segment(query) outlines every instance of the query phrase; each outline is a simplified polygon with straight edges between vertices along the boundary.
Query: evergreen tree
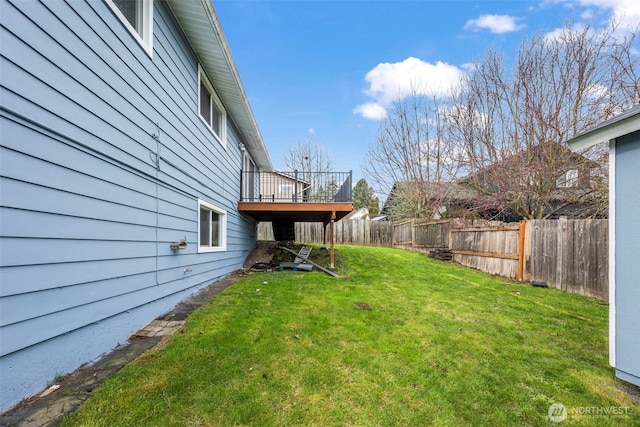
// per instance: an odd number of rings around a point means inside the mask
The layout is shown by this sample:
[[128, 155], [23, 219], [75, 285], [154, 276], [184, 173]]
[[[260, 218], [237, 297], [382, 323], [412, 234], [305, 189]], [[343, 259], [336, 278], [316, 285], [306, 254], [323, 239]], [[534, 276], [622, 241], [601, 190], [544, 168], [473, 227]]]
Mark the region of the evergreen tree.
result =
[[356, 184], [353, 190], [353, 205], [355, 210], [365, 207], [369, 207], [371, 201], [375, 196], [374, 190], [369, 186], [364, 178], [361, 178]]
[[374, 197], [369, 200], [368, 209], [370, 218], [372, 218], [379, 215], [380, 211], [379, 204], [380, 204], [379, 200], [378, 196]]

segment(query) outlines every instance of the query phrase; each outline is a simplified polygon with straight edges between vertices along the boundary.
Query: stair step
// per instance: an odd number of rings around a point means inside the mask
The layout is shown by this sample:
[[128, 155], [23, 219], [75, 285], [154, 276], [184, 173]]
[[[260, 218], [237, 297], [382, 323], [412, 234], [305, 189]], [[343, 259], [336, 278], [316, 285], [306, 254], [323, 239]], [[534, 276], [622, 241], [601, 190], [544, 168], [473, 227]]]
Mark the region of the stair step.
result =
[[[311, 252], [312, 249], [313, 248], [304, 246], [304, 247], [300, 250], [298, 255], [308, 258]], [[294, 261], [294, 263], [302, 263], [306, 262], [303, 258], [297, 257], [296, 257]]]

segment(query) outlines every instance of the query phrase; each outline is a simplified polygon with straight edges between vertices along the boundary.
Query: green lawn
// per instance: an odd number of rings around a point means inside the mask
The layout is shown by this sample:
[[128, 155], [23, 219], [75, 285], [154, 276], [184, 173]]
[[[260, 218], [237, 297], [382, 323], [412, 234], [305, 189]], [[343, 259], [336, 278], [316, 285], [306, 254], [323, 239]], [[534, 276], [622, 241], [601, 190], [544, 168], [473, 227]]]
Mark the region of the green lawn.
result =
[[[428, 425], [473, 426], [554, 425], [546, 414], [551, 404], [562, 403], [568, 410], [568, 417], [561, 425], [640, 425], [640, 400], [629, 395], [608, 364], [607, 326], [608, 306], [600, 301], [554, 290], [509, 283], [479, 272], [431, 260], [423, 254], [385, 248], [338, 246], [336, 250], [341, 279], [335, 279], [321, 272], [306, 273], [289, 271], [251, 274], [220, 294], [207, 306], [192, 314], [186, 326], [170, 339], [166, 346], [148, 353], [106, 381], [80, 409], [65, 420], [63, 425], [118, 426], [168, 425], [341, 426], [419, 426]], [[594, 416], [593, 408], [599, 408], [619, 414]]]

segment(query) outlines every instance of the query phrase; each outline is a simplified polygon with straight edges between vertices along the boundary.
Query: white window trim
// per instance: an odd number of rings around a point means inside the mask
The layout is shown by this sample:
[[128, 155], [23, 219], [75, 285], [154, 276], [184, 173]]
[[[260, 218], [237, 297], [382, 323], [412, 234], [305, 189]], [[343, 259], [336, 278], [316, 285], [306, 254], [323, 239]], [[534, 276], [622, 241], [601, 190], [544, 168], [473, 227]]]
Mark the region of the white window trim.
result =
[[[227, 211], [198, 198], [198, 207], [197, 212], [198, 222], [197, 226], [198, 234], [197, 240], [198, 244], [198, 253], [223, 252], [227, 250]], [[200, 210], [203, 207], [219, 214], [220, 216], [220, 245], [216, 246], [200, 246]]]
[[142, 0], [143, 4], [142, 11], [143, 14], [142, 19], [142, 34], [139, 34], [122, 13], [115, 3], [111, 0], [104, 0], [128, 30], [141, 45], [149, 56], [153, 58], [153, 0]]
[[[199, 118], [220, 144], [226, 149], [227, 147], [227, 113], [220, 100], [210, 81], [204, 72], [200, 64], [198, 66], [198, 87], [197, 91], [198, 95], [197, 112]], [[212, 102], [214, 102], [222, 114], [221, 134], [219, 136], [200, 113], [200, 86], [202, 82], [208, 90], [211, 96]]]
[[579, 183], [578, 179], [579, 177], [579, 171], [576, 169], [570, 169], [565, 172], [560, 176], [556, 182], [556, 188], [573, 188], [578, 187]]

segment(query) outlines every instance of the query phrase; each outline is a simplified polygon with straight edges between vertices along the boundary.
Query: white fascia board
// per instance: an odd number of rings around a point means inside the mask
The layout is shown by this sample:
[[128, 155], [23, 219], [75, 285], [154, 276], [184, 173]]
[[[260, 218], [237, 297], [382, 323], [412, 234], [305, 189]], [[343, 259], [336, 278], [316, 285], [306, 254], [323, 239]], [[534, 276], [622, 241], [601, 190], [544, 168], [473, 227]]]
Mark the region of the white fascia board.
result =
[[229, 117], [240, 133], [244, 143], [251, 154], [256, 165], [265, 170], [273, 170], [271, 161], [231, 54], [229, 47], [214, 9], [211, 0], [167, 0], [173, 13], [188, 41], [198, 58], [200, 64], [206, 72], [216, 92], [229, 113]]
[[580, 134], [568, 141], [569, 146], [572, 150], [576, 151], [588, 148], [599, 143], [608, 142], [613, 140], [621, 136], [640, 130], [640, 105], [629, 110], [600, 124], [595, 127]]

